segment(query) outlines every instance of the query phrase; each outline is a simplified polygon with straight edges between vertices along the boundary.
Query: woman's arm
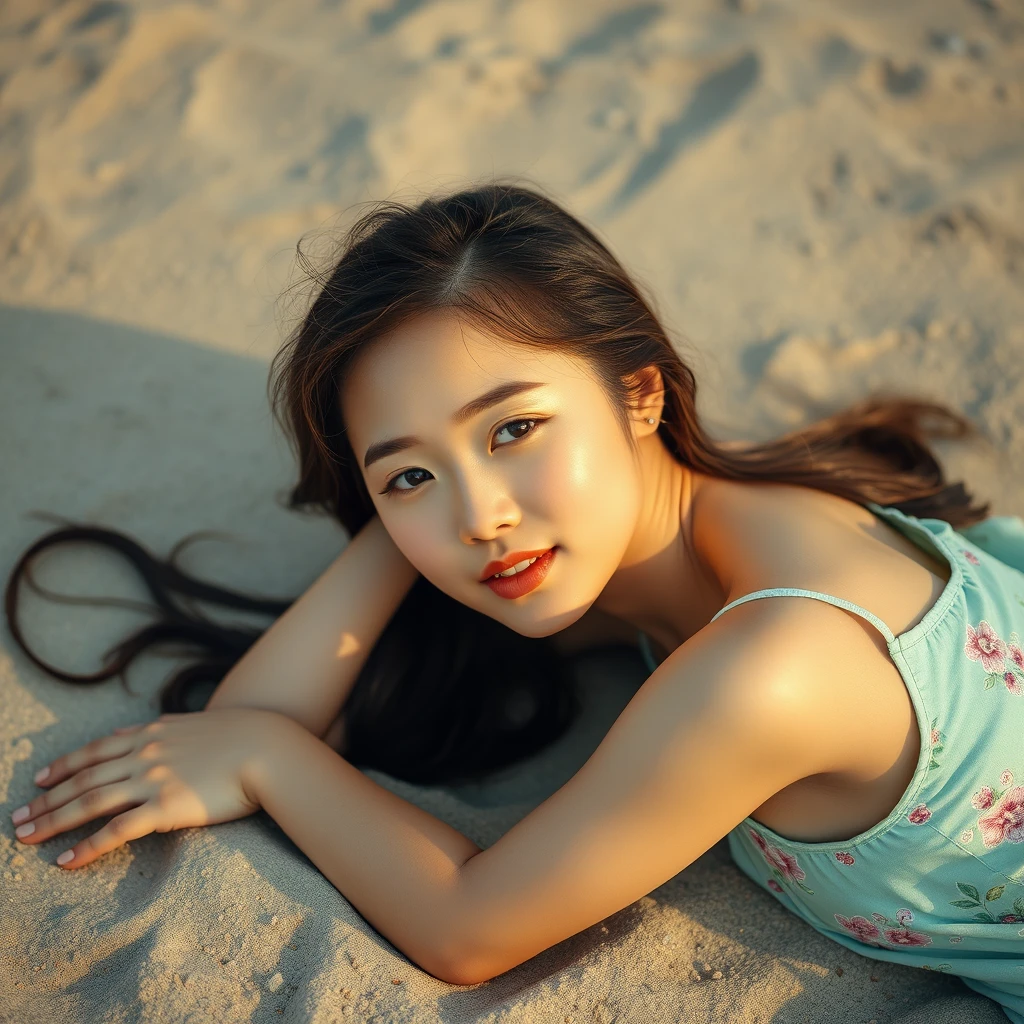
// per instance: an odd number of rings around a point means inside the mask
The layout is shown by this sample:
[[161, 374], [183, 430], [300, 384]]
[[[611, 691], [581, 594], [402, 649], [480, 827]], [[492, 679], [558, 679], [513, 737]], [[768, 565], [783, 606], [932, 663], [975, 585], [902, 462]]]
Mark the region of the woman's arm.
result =
[[456, 829], [382, 787], [290, 719], [281, 717], [267, 740], [265, 752], [244, 782], [245, 788], [368, 922], [422, 969], [445, 981], [453, 972], [447, 953], [462, 865], [481, 849]]
[[818, 685], [801, 685], [791, 666], [779, 666], [779, 686], [766, 669], [770, 649], [778, 666], [778, 641], [737, 643], [734, 629], [714, 626], [676, 650], [644, 683], [586, 764], [565, 785], [484, 851], [456, 830], [372, 781], [318, 740], [283, 720], [280, 736], [252, 770], [251, 794], [371, 925], [425, 971], [453, 984], [475, 984], [492, 978], [625, 907], [673, 877], [775, 793], [794, 782], [832, 767], [843, 731]]
[[374, 644], [419, 575], [394, 544], [377, 515], [373, 516], [322, 574], [227, 673], [208, 701], [207, 709], [243, 707], [270, 710], [289, 717], [315, 736], [338, 731], [338, 715]]

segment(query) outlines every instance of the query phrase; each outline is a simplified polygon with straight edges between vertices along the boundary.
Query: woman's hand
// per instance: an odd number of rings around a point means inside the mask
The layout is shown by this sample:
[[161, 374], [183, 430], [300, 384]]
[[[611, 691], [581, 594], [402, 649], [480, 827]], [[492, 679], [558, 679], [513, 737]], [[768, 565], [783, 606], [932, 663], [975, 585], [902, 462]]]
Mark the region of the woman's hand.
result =
[[50, 763], [48, 775], [37, 784], [52, 788], [29, 803], [27, 817], [12, 816], [19, 829], [31, 823], [35, 830], [18, 838], [24, 843], [39, 843], [102, 816], [115, 815], [106, 825], [71, 848], [74, 857], [64, 862], [68, 868], [82, 867], [128, 841], [149, 834], [230, 821], [253, 814], [261, 808], [246, 783], [251, 769], [272, 741], [270, 736], [279, 714], [259, 709], [231, 708], [180, 714], [164, 714], [151, 723], [115, 729], [113, 735], [100, 738]]

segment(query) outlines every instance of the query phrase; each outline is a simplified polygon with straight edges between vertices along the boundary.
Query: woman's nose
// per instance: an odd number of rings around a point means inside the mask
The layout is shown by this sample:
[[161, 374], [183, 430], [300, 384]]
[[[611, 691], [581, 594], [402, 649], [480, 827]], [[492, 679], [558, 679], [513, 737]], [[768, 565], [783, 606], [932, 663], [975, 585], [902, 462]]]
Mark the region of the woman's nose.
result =
[[517, 506], [502, 483], [494, 479], [482, 479], [464, 483], [460, 490], [460, 535], [466, 543], [495, 539], [501, 529], [513, 527], [518, 523], [520, 516]]

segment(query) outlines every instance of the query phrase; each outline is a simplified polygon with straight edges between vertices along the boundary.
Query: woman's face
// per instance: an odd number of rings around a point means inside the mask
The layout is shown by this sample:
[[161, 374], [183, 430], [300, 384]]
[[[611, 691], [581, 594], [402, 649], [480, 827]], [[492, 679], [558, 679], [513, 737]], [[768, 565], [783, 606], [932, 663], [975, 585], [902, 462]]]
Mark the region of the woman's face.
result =
[[[379, 341], [358, 358], [340, 397], [349, 439], [380, 518], [399, 549], [419, 572], [444, 593], [529, 637], [547, 636], [568, 626], [590, 608], [618, 567], [639, 519], [642, 489], [639, 466], [601, 387], [578, 361], [559, 354], [493, 340], [443, 312], [417, 318]], [[546, 576], [536, 589], [515, 598], [501, 597], [480, 579], [488, 563], [518, 552], [530, 552], [556, 548]], [[540, 384], [459, 417], [455, 416], [467, 403], [510, 381]], [[405, 438], [415, 442], [399, 450], [381, 448], [381, 442]]]

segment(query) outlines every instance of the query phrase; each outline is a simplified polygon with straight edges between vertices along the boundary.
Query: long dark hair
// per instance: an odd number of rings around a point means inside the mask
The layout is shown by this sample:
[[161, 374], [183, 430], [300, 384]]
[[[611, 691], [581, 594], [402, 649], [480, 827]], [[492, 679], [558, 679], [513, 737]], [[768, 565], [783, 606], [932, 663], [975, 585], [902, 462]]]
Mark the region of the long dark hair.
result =
[[[298, 478], [287, 499], [288, 508], [327, 512], [352, 536], [376, 513], [345, 432], [338, 396], [353, 360], [373, 341], [419, 313], [451, 309], [482, 331], [526, 345], [557, 349], [590, 365], [628, 437], [627, 409], [637, 371], [656, 365], [666, 390], [660, 440], [680, 463], [703, 474], [735, 480], [784, 482], [827, 491], [861, 503], [871, 501], [962, 527], [987, 517], [989, 505], [975, 507], [962, 483], [948, 483], [925, 437], [966, 438], [981, 435], [970, 421], [940, 404], [905, 397], [876, 395], [767, 443], [714, 442], [696, 415], [696, 382], [637, 284], [594, 233], [539, 190], [498, 181], [409, 205], [389, 200], [376, 204], [350, 227], [325, 274], [297, 244], [298, 261], [315, 290], [311, 306], [270, 363], [272, 409], [297, 457]], [[545, 747], [564, 732], [580, 708], [568, 663], [547, 638], [527, 638], [449, 597], [420, 576], [371, 651], [343, 708], [347, 737], [341, 752], [353, 763], [417, 783], [458, 783], [509, 765]], [[55, 677], [73, 683], [93, 683], [121, 675], [137, 654], [153, 644], [184, 643], [206, 657], [177, 671], [159, 692], [162, 712], [199, 711], [186, 700], [196, 687], [218, 683], [263, 632], [257, 629], [216, 624], [171, 600], [172, 593], [249, 611], [281, 615], [292, 601], [252, 597], [201, 581], [177, 568], [174, 557], [192, 534], [161, 560], [121, 533], [91, 524], [69, 524], [42, 537], [17, 562], [6, 585], [5, 608], [9, 630], [34, 663]], [[44, 663], [26, 646], [15, 619], [17, 583], [35, 555], [55, 543], [87, 540], [117, 549], [137, 566], [163, 615], [107, 652], [108, 666], [93, 675], [71, 675]]]

